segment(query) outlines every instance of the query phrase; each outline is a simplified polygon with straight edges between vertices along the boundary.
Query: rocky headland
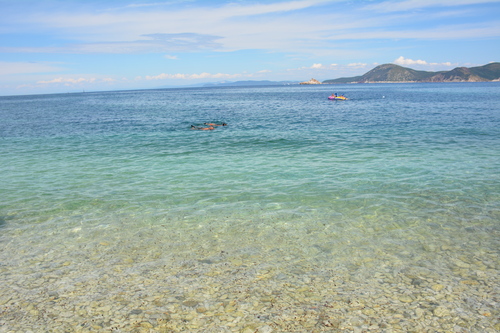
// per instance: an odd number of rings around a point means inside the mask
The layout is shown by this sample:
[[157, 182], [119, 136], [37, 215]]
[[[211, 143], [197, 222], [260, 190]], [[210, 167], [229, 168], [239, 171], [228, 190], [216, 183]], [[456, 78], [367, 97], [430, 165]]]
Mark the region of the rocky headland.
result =
[[448, 71], [431, 72], [427, 71], [420, 71], [393, 64], [384, 64], [378, 66], [361, 76], [342, 78], [328, 80], [321, 82], [325, 84], [356, 83], [378, 83], [421, 82], [481, 82], [500, 81], [500, 62], [494, 62], [483, 66], [467, 68], [468, 67], [458, 67]]

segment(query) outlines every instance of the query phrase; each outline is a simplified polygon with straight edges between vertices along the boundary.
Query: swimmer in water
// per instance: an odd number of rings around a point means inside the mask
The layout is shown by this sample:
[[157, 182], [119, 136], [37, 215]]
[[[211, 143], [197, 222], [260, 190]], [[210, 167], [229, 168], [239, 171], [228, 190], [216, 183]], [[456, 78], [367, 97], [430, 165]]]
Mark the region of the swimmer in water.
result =
[[216, 129], [212, 126], [208, 127], [197, 127], [193, 125], [191, 125], [191, 129], [194, 130], [213, 130]]

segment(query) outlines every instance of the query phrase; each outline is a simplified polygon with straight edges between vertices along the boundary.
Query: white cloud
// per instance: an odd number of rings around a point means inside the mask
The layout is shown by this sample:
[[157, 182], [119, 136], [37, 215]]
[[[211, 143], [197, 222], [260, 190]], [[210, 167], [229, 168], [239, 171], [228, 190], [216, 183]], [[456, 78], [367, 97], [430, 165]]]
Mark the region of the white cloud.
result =
[[325, 68], [327, 67], [320, 63], [314, 63], [314, 64], [310, 66], [306, 66], [295, 69], [288, 69], [288, 71], [297, 70], [302, 70], [319, 69], [327, 69]]
[[405, 66], [417, 65], [426, 66], [446, 66], [450, 67], [454, 65], [450, 62], [436, 63], [428, 63], [427, 61], [423, 60], [419, 60], [407, 59], [402, 56], [400, 56], [400, 57], [393, 61], [393, 63], [398, 65]]
[[417, 60], [407, 59], [402, 56], [401, 56], [395, 60], [394, 63], [394, 64], [401, 65], [416, 65], [414, 64], [421, 65], [425, 65], [429, 64], [425, 61], [423, 60]]
[[39, 73], [55, 72], [63, 70], [61, 68], [53, 65], [49, 63], [25, 62], [0, 62], [0, 75], [26, 74]]
[[176, 56], [169, 55], [165, 55], [164, 58], [171, 60], [178, 60], [178, 57]]
[[353, 68], [363, 68], [367, 66], [367, 64], [365, 63], [351, 63], [347, 65], [348, 67]]

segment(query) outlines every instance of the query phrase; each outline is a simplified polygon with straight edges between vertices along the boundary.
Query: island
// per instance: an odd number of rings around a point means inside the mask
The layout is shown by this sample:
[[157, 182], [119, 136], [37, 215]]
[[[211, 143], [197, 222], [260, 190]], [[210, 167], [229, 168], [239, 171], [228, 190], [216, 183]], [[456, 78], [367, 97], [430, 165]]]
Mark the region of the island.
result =
[[308, 81], [298, 83], [301, 85], [307, 85], [322, 84], [321, 82], [313, 78], [312, 79]]

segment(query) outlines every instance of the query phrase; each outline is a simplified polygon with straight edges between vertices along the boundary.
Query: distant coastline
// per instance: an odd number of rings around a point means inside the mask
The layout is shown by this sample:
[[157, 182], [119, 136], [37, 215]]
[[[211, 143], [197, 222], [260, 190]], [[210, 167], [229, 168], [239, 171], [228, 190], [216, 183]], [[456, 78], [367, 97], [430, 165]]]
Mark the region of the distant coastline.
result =
[[458, 67], [448, 71], [433, 72], [425, 71], [418, 71], [413, 69], [400, 66], [393, 64], [384, 64], [376, 67], [363, 75], [354, 77], [341, 78], [323, 81], [322, 84], [368, 83], [412, 83], [435, 82], [485, 82], [500, 81], [500, 62], [494, 62], [483, 66], [467, 68], [468, 67]]
[[451, 82], [500, 82], [500, 62], [494, 62], [483, 66], [467, 68], [468, 67], [458, 67], [449, 71], [429, 72], [431, 71], [420, 71], [392, 64], [386, 64], [380, 65], [360, 76], [331, 79], [321, 82], [313, 78], [307, 81], [276, 81], [264, 80], [256, 81], [252, 80], [240, 81], [228, 81], [199, 84], [181, 87], [177, 86], [160, 87], [162, 88], [211, 87], [264, 86], [279, 86], [302, 85], [341, 84], [370, 83], [408, 83]]

